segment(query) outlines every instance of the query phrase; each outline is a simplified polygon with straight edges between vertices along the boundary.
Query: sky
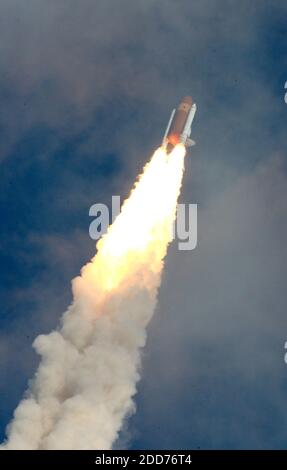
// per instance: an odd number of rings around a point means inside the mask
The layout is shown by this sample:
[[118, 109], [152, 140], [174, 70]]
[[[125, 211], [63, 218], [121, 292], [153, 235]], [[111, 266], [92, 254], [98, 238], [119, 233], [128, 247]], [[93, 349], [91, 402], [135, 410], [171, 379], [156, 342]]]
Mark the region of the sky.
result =
[[287, 266], [287, 139], [286, 134], [287, 106], [284, 100], [284, 84], [287, 79], [287, 5], [285, 0], [266, 1], [198, 0], [96, 0], [26, 0], [0, 0], [0, 206], [1, 226], [0, 249], [0, 433], [2, 442], [6, 427], [38, 364], [38, 359], [31, 345], [35, 337], [56, 327], [59, 319], [72, 299], [70, 281], [95, 252], [95, 242], [89, 238], [89, 207], [96, 202], [111, 204], [112, 195], [127, 196], [138, 173], [161, 141], [171, 110], [183, 96], [191, 94], [199, 107], [192, 128], [196, 144], [187, 160], [181, 202], [198, 204], [198, 244], [194, 252], [179, 251], [175, 242], [168, 254], [156, 313], [149, 327], [147, 344], [143, 354], [142, 376], [136, 399], [137, 412], [126, 424], [117, 446], [138, 449], [236, 449], [240, 448], [273, 449], [287, 448], [287, 366], [284, 362], [284, 345], [287, 340], [286, 290]]

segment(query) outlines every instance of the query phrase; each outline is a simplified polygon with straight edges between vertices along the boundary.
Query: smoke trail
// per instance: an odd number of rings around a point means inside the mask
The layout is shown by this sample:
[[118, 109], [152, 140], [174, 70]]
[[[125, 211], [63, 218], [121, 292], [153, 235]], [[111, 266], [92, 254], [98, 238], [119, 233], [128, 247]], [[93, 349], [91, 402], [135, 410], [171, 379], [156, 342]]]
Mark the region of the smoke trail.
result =
[[97, 244], [97, 255], [81, 270], [81, 275], [72, 281], [74, 301], [62, 318], [60, 328], [47, 335], [38, 335], [33, 346], [41, 357], [41, 362], [25, 396], [14, 412], [14, 418], [7, 428], [7, 441], [2, 445], [2, 449], [110, 449], [117, 438], [125, 418], [134, 411], [133, 399], [139, 378], [140, 352], [146, 341], [146, 327], [154, 311], [163, 265], [176, 214], [176, 207], [183, 174], [185, 149], [178, 145], [168, 157], [163, 149], [157, 150], [148, 164], [128, 199], [124, 202], [121, 212], [106, 234]]

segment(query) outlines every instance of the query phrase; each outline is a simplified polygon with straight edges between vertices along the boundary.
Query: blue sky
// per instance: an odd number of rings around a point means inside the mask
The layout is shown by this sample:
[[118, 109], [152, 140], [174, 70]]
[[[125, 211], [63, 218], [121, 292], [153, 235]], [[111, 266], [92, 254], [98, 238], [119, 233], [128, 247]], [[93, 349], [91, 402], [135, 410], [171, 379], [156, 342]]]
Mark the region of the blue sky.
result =
[[89, 237], [89, 207], [96, 202], [111, 203], [112, 194], [126, 196], [143, 165], [160, 142], [171, 110], [183, 95], [192, 94], [198, 106], [193, 132], [197, 144], [187, 162], [181, 202], [198, 203], [198, 247], [192, 252], [185, 253], [172, 246], [168, 256], [156, 314], [149, 327], [148, 343], [144, 352], [142, 379], [136, 401], [138, 411], [130, 420], [119, 442], [134, 448], [286, 448], [286, 424], [287, 367], [284, 363], [284, 344], [287, 339], [286, 301], [287, 253], [285, 243], [287, 232], [286, 120], [287, 107], [284, 101], [284, 84], [287, 79], [286, 1], [271, 1], [194, 0], [163, 0], [84, 1], [2, 0], [0, 8], [1, 51], [0, 58], [0, 208], [1, 213], [0, 264], [0, 424], [1, 436], [39, 361], [31, 346], [34, 336], [52, 329], [71, 300], [70, 281], [94, 253], [94, 243]]

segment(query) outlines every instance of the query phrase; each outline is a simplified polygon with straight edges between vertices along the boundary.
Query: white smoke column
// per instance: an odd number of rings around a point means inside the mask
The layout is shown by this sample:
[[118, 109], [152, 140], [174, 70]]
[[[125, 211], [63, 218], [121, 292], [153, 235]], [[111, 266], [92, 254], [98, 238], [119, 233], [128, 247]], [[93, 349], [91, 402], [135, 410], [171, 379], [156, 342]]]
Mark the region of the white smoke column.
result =
[[62, 318], [61, 327], [47, 335], [39, 335], [34, 342], [35, 349], [43, 358], [24, 398], [15, 410], [14, 417], [7, 430], [8, 440], [2, 445], [2, 449], [110, 449], [117, 438], [124, 419], [135, 410], [133, 399], [139, 378], [140, 352], [146, 341], [146, 327], [154, 311], [163, 264], [176, 215], [176, 207], [183, 174], [185, 149], [179, 144], [168, 157], [163, 149], [157, 149], [130, 195], [123, 205], [121, 212], [106, 234], [97, 244], [98, 253], [81, 271], [81, 275], [72, 281], [74, 301]]

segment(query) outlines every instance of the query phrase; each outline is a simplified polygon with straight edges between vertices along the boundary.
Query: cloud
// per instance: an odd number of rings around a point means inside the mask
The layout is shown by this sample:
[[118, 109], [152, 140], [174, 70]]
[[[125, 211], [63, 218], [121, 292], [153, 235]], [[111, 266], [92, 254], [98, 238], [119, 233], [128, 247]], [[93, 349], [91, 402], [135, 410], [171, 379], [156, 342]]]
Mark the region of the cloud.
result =
[[[141, 421], [146, 422], [140, 443], [148, 449], [155, 442], [162, 448], [181, 448], [185, 446], [211, 448], [284, 448], [286, 437], [285, 395], [287, 375], [284, 360], [284, 343], [287, 335], [285, 282], [287, 265], [285, 243], [287, 234], [286, 219], [287, 206], [285, 161], [282, 157], [274, 156], [264, 163], [259, 163], [253, 172], [241, 176], [206, 207], [199, 210], [199, 236], [198, 246], [194, 252], [186, 253], [178, 252], [175, 245], [168, 258], [166, 275], [161, 291], [158, 310], [149, 332], [148, 355], [145, 359], [144, 378], [139, 399], [139, 415], [134, 418], [134, 425], [140, 427]], [[160, 376], [160, 385], [151, 379]]]
[[[228, 99], [231, 93], [247, 104], [255, 96], [251, 88], [252, 80], [259, 86], [260, 76], [255, 76], [255, 65], [249, 58], [250, 51], [262, 38], [262, 18], [267, 10], [266, 2], [258, 2], [252, 6], [244, 2], [222, 2], [216, 5], [209, 1], [194, 2], [152, 1], [139, 1], [123, 0], [119, 7], [113, 0], [99, 1], [57, 1], [30, 0], [24, 4], [19, 0], [1, 1], [2, 52], [0, 65], [3, 70], [1, 81], [2, 94], [1, 125], [5, 137], [2, 150], [2, 158], [11, 152], [17, 142], [30, 130], [36, 126], [51, 129], [62, 139], [81, 133], [95, 124], [95, 119], [105, 119], [104, 127], [98, 120], [95, 132], [99, 141], [116, 148], [123, 146], [129, 157], [139, 146], [131, 146], [131, 138], [140, 143], [145, 142], [148, 135], [154, 138], [164, 126], [163, 119], [173, 103], [189, 91], [200, 99], [202, 107], [211, 105], [210, 100], [214, 91], [219, 99], [224, 99], [223, 92]], [[284, 11], [285, 3], [279, 1], [274, 8], [273, 16], [278, 11]], [[224, 66], [225, 74], [220, 73]]]

